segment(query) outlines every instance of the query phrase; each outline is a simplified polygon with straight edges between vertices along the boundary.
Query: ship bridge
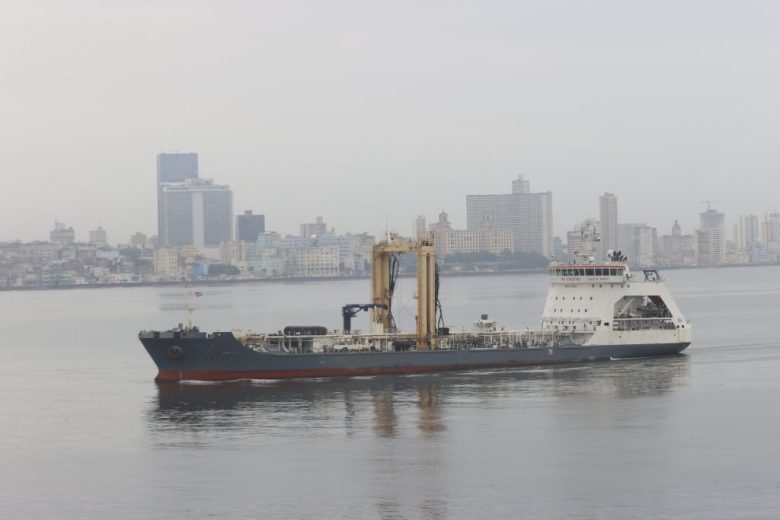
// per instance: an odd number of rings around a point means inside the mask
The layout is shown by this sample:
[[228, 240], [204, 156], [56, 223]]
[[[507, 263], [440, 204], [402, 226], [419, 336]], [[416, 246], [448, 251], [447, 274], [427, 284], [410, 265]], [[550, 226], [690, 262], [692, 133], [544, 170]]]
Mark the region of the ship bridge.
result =
[[617, 283], [623, 283], [629, 279], [631, 275], [626, 264], [622, 263], [582, 264], [564, 264], [557, 263], [549, 265], [549, 273], [551, 284], [556, 285], [563, 284], [567, 285], [572, 284], [580, 284], [584, 283], [593, 284], [597, 283], [601, 284], [606, 283], [612, 284]]

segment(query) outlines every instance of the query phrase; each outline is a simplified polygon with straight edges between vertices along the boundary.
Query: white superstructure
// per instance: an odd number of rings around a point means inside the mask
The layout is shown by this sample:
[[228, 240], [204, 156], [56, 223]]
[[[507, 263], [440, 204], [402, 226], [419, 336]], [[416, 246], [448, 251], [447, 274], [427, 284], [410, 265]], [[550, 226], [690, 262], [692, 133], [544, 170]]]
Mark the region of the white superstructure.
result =
[[557, 331], [571, 336], [574, 343], [580, 345], [631, 345], [681, 343], [691, 343], [691, 324], [684, 317], [659, 274], [656, 270], [646, 269], [637, 274], [632, 274], [624, 261], [610, 261], [598, 264], [591, 261], [586, 263], [554, 263], [549, 266], [551, 285], [544, 308], [541, 328], [546, 331]]

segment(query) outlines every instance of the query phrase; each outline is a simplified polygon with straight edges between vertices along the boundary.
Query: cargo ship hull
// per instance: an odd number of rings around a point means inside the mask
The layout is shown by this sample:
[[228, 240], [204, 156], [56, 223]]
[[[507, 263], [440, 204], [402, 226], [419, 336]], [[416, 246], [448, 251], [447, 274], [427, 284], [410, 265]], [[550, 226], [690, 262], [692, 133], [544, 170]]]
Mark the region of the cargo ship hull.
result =
[[229, 332], [208, 334], [197, 332], [188, 334], [140, 333], [139, 338], [158, 367], [157, 381], [175, 381], [186, 380], [219, 381], [246, 379], [320, 378], [388, 374], [408, 374], [428, 372], [582, 362], [679, 354], [688, 346], [688, 342], [671, 343], [509, 348], [481, 348], [450, 350], [430, 350], [306, 353], [263, 352], [254, 350], [242, 344]]

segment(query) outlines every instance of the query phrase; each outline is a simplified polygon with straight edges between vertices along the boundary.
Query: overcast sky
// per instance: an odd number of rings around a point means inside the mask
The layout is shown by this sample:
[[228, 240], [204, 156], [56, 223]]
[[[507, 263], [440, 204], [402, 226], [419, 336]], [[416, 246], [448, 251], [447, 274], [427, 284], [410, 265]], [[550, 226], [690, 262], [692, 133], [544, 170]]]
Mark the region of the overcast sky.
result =
[[4, 1], [0, 16], [0, 239], [47, 239], [55, 218], [75, 227], [80, 240], [97, 224], [107, 228], [111, 242], [126, 241], [132, 232], [156, 233], [155, 155], [160, 152], [193, 151], [199, 154], [201, 175], [233, 187], [236, 214], [246, 208], [265, 213], [269, 229], [297, 234], [299, 223], [320, 215], [339, 232], [382, 232], [386, 227], [408, 233], [418, 213], [433, 219], [444, 208], [456, 227], [465, 227], [465, 194], [509, 192], [514, 176], [524, 173], [534, 191], [553, 191], [556, 235], [598, 212], [598, 195], [608, 190], [618, 195], [621, 222], [647, 222], [667, 234], [676, 217], [690, 233], [707, 198], [730, 219], [741, 213], [761, 214], [780, 207], [780, 2], [774, 1], [452, 1], [280, 1]]

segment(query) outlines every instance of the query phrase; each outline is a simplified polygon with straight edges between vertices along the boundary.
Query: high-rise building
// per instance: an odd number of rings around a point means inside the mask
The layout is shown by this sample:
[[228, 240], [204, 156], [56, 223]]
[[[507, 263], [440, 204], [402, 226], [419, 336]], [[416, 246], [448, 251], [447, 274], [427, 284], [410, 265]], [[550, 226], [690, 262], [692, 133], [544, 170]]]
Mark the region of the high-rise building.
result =
[[600, 231], [600, 241], [597, 248], [597, 255], [600, 260], [606, 260], [606, 251], [617, 249], [617, 228], [618, 224], [617, 209], [617, 197], [611, 193], [606, 193], [599, 197]]
[[425, 236], [427, 232], [426, 218], [422, 215], [418, 215], [415, 222], [415, 237], [418, 239]]
[[98, 228], [89, 232], [89, 243], [96, 245], [108, 245], [108, 239], [107, 232], [99, 225]]
[[167, 245], [165, 238], [163, 226], [163, 211], [162, 207], [163, 201], [162, 193], [164, 184], [175, 183], [183, 183], [190, 179], [196, 179], [198, 176], [198, 157], [196, 153], [162, 153], [157, 155], [157, 179], [158, 201], [158, 235], [159, 239], [163, 245]]
[[260, 234], [265, 232], [265, 216], [261, 214], [253, 214], [252, 210], [245, 210], [243, 214], [237, 217], [237, 240], [247, 242], [255, 242]]
[[724, 225], [725, 215], [722, 213], [710, 208], [707, 211], [700, 213], [701, 225], [700, 229], [697, 233], [697, 237], [699, 260], [699, 265], [707, 266], [710, 265], [719, 265], [725, 263], [725, 256], [726, 250], [725, 246]]
[[161, 210], [162, 232], [162, 244], [175, 247], [193, 246], [197, 249], [217, 248], [222, 241], [230, 241], [232, 236], [233, 206], [232, 192], [227, 185], [215, 185], [211, 179], [189, 179], [182, 183], [171, 183], [162, 185], [162, 206]]
[[564, 256], [571, 260], [592, 256], [594, 253], [594, 248], [591, 236], [597, 232], [597, 222], [592, 219], [587, 219], [566, 233], [566, 254]]
[[635, 265], [642, 267], [649, 267], [656, 265], [657, 243], [657, 232], [656, 228], [643, 224], [641, 224], [635, 228], [634, 235], [634, 249]]
[[628, 262], [632, 265], [642, 267], [654, 266], [656, 263], [656, 258], [658, 251], [658, 240], [656, 228], [642, 223], [630, 223], [616, 225], [617, 232], [616, 237], [616, 249], [622, 252], [622, 254], [628, 258]]
[[780, 213], [776, 212], [773, 212], [765, 215], [761, 231], [761, 240], [764, 244], [767, 250], [774, 253], [780, 252]]
[[318, 216], [315, 223], [305, 223], [300, 225], [301, 236], [307, 238], [321, 236], [325, 236], [328, 232], [326, 222], [325, 224], [322, 216]]
[[759, 223], [757, 215], [739, 215], [736, 223], [734, 226], [734, 243], [738, 250], [743, 252], [750, 250], [755, 243], [759, 241]]
[[467, 195], [467, 230], [474, 231], [489, 227], [496, 229], [510, 229], [513, 240], [513, 250], [523, 252], [534, 252], [551, 257], [553, 253], [552, 216], [552, 192], [540, 193], [531, 193], [529, 182], [519, 176], [512, 184], [513, 193], [509, 194], [487, 195]]
[[530, 193], [530, 181], [524, 179], [524, 175], [518, 175], [517, 179], [512, 181], [512, 194], [518, 195]]
[[672, 235], [670, 235], [674, 237], [678, 237], [682, 236], [682, 230], [680, 225], [679, 224], [678, 220], [675, 220], [675, 221], [672, 227]]

